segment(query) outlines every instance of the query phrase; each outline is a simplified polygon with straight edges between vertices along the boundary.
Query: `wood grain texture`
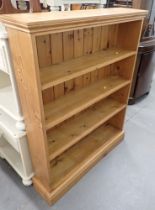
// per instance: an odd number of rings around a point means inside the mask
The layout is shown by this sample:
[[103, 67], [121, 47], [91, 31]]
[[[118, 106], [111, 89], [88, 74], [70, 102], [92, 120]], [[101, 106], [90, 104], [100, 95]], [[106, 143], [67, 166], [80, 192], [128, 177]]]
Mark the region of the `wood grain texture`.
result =
[[42, 92], [43, 103], [44, 105], [50, 103], [52, 100], [53, 102], [54, 96], [54, 88], [52, 87], [43, 91]]
[[55, 172], [50, 175], [53, 181], [53, 182], [51, 186], [52, 190], [57, 188], [61, 185], [63, 185], [67, 182], [70, 182], [70, 177], [73, 177], [73, 181], [77, 175], [78, 176], [79, 172], [85, 171], [90, 166], [91, 166], [95, 159], [99, 159], [100, 156], [104, 155], [107, 150], [107, 148], [110, 148], [115, 145], [115, 144], [118, 140], [118, 139], [122, 138], [123, 133], [120, 129], [116, 129], [108, 124], [104, 126], [102, 126], [92, 133], [87, 137], [67, 151], [57, 158], [51, 162], [51, 170]]
[[126, 22], [131, 21], [138, 19], [140, 20], [146, 16], [147, 12], [146, 10], [139, 10], [128, 8], [111, 8], [109, 9], [100, 9], [72, 11], [67, 11], [61, 12], [61, 16], [59, 12], [45, 13], [47, 12], [39, 13], [23, 14], [17, 15], [19, 14], [1, 16], [0, 19], [3, 23], [6, 23], [10, 25], [8, 26], [15, 26], [19, 29], [27, 32], [36, 33], [46, 33], [49, 31], [57, 31], [57, 32], [74, 29], [77, 28], [87, 28], [98, 25], [107, 25], [115, 22], [116, 23]]
[[[127, 48], [131, 50], [137, 50], [139, 41], [141, 36], [142, 26], [142, 21], [140, 20], [141, 21], [136, 21], [127, 23], [127, 25], [125, 24], [120, 24], [119, 27], [118, 33], [118, 37], [117, 44], [118, 42], [118, 47], [125, 48]], [[129, 37], [132, 37], [132, 39], [129, 43]], [[127, 34], [125, 35], [122, 34]]]
[[40, 193], [49, 203], [53, 203], [59, 198], [84, 174], [102, 157], [114, 147], [124, 136], [123, 128], [127, 103], [140, 37], [143, 21], [146, 11], [142, 11], [130, 9], [115, 9], [110, 9], [91, 10], [60, 13], [56, 12], [24, 15], [4, 16], [0, 18], [7, 25], [7, 29], [9, 33], [9, 39], [20, 95], [21, 102], [27, 128], [29, 144], [35, 172], [34, 183], [35, 187]]
[[64, 87], [64, 83], [54, 86], [54, 99], [56, 99], [64, 95], [65, 91]]
[[51, 52], [52, 60], [52, 64], [56, 64], [59, 63], [63, 61], [63, 40], [62, 33], [55, 33], [57, 34], [52, 34], [51, 37]]
[[118, 41], [118, 25], [110, 25], [108, 28], [108, 47], [111, 48], [117, 47]]
[[116, 76], [111, 76], [111, 77], [101, 80], [101, 81], [88, 86], [80, 90], [66, 95], [66, 96], [54, 101], [54, 102], [50, 103], [45, 106], [46, 125], [46, 129], [49, 129], [58, 124], [69, 118], [92, 105], [97, 102], [111, 94], [121, 88], [129, 84], [129, 81]]
[[98, 27], [94, 27], [93, 30], [93, 53], [96, 52], [100, 50], [101, 38], [101, 33], [102, 27], [100, 26]]
[[63, 33], [63, 53], [64, 61], [72, 59], [74, 55], [74, 35], [73, 31], [71, 31]]
[[64, 123], [57, 127], [51, 130], [48, 134], [49, 151], [50, 155], [50, 160], [52, 160], [61, 154], [76, 143], [96, 129], [113, 116], [126, 107], [122, 104], [117, 101], [119, 97], [115, 100], [108, 98], [92, 107], [73, 118]]
[[93, 29], [91, 28], [87, 28], [89, 29], [84, 29], [84, 42], [83, 51], [84, 55], [91, 54], [92, 54], [93, 46]]
[[[109, 138], [111, 136], [107, 135], [108, 137], [109, 141], [108, 142], [104, 144], [104, 137], [106, 137], [106, 133], [105, 135], [100, 134], [102, 135], [102, 140], [103, 146], [100, 147], [100, 149], [92, 154], [86, 162], [86, 159], [81, 162], [82, 163], [79, 167], [75, 168], [74, 169], [71, 174], [69, 174], [63, 178], [66, 180], [60, 180], [59, 184], [55, 182], [56, 183], [52, 183], [58, 186], [54, 189], [52, 185], [51, 187], [52, 191], [48, 191], [37, 178], [34, 178], [33, 181], [36, 191], [42, 195], [42, 196], [48, 203], [50, 205], [54, 204], [57, 200], [65, 194], [65, 192], [66, 192], [85, 174], [102, 158], [106, 155], [116, 146], [123, 140], [124, 136], [124, 132], [119, 130], [115, 130], [112, 126], [111, 128], [109, 127], [111, 130], [111, 134], [114, 136], [110, 139]], [[112, 132], [112, 130], [115, 131], [117, 132]], [[102, 130], [103, 132], [105, 131], [103, 130]], [[108, 132], [109, 131], [105, 132], [108, 133]], [[62, 170], [64, 169], [63, 167]]]
[[40, 36], [36, 38], [37, 49], [38, 55], [38, 59], [40, 68], [49, 66], [49, 64], [50, 66], [52, 62], [51, 61], [51, 51], [50, 44], [51, 46], [50, 40], [50, 36], [48, 35], [44, 35], [46, 36]]
[[56, 85], [78, 77], [84, 75], [84, 74], [92, 72], [105, 66], [107, 66], [120, 60], [124, 59], [133, 55], [135, 55], [136, 51], [132, 51], [117, 49], [110, 49], [106, 51], [102, 51], [89, 55], [85, 56], [62, 63], [58, 65], [54, 65], [44, 68], [40, 69], [41, 74], [41, 78], [42, 88], [43, 90], [48, 88], [54, 85]]
[[108, 40], [109, 26], [102, 26], [101, 30], [101, 34], [100, 49], [103, 50], [104, 50], [108, 48]]
[[[11, 29], [8, 28], [8, 32], [10, 44], [11, 51], [13, 59], [13, 63], [15, 68], [15, 73], [17, 81], [22, 108], [26, 125], [26, 128], [28, 137], [28, 141], [33, 164], [34, 170], [38, 179], [42, 181], [47, 188], [48, 189], [50, 181], [49, 174], [49, 163], [47, 158], [48, 154], [47, 143], [45, 129], [45, 121], [43, 109], [43, 104], [42, 100], [39, 73], [39, 67], [36, 58], [37, 54], [37, 50], [35, 46], [35, 41], [33, 38], [22, 32]], [[28, 50], [22, 50], [26, 48]]]
[[74, 56], [75, 58], [79, 57], [83, 55], [83, 30], [75, 30], [74, 33]]

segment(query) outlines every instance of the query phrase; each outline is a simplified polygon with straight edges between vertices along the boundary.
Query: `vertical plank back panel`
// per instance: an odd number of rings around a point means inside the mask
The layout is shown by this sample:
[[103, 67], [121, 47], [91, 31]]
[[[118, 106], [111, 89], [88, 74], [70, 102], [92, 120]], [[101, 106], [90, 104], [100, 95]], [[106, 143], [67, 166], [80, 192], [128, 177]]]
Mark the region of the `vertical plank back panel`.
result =
[[98, 70], [91, 72], [91, 83], [93, 83], [97, 81], [98, 79]]
[[75, 30], [74, 33], [74, 56], [75, 58], [79, 57], [83, 55], [83, 30]]
[[94, 53], [100, 50], [101, 36], [101, 29], [103, 28], [99, 27], [94, 27], [93, 30], [93, 53]]
[[110, 25], [109, 27], [108, 36], [108, 46], [109, 48], [116, 47], [117, 43], [117, 39], [118, 35], [117, 36], [118, 32], [118, 24], [114, 25]]
[[84, 50], [83, 48], [84, 55], [91, 54], [93, 49], [93, 29], [91, 28], [87, 28], [89, 29], [84, 29]]
[[74, 86], [75, 90], [79, 90], [80, 89], [83, 87], [83, 77], [81, 76], [74, 79]]
[[88, 74], [83, 75], [83, 87], [85, 87], [89, 85], [91, 81], [91, 73], [86, 73]]
[[54, 86], [54, 99], [56, 99], [64, 95], [64, 83], [61, 83], [61, 84]]
[[63, 60], [63, 44], [62, 44], [63, 42], [62, 33], [55, 33], [57, 34], [52, 34], [51, 37], [51, 52], [52, 60], [52, 64], [56, 64], [62, 62]]
[[69, 32], [64, 32], [63, 35], [63, 53], [64, 61], [68, 60], [73, 58], [74, 54], [74, 32], [72, 31], [67, 31]]
[[54, 93], [53, 88], [53, 87], [46, 90], [44, 90], [42, 94], [43, 100], [44, 105], [51, 102], [52, 100], [53, 102], [54, 97]]
[[126, 79], [131, 80], [133, 75], [131, 74], [134, 72], [131, 72], [131, 66], [134, 66], [135, 58], [135, 56], [132, 56], [132, 57], [125, 59], [114, 64], [113, 65], [113, 72], [114, 70], [116, 74], [121, 76], [122, 77]]
[[45, 67], [51, 65], [51, 53], [50, 44], [51, 46], [50, 41], [50, 36], [48, 35], [43, 35], [45, 36], [40, 36], [36, 38], [37, 47], [39, 64], [40, 67]]
[[74, 90], [74, 80], [70, 80], [65, 82], [65, 86], [64, 91], [65, 89], [65, 94], [69, 92]]
[[109, 26], [102, 26], [101, 32], [101, 36], [100, 49], [103, 50], [107, 49], [108, 45], [108, 36]]

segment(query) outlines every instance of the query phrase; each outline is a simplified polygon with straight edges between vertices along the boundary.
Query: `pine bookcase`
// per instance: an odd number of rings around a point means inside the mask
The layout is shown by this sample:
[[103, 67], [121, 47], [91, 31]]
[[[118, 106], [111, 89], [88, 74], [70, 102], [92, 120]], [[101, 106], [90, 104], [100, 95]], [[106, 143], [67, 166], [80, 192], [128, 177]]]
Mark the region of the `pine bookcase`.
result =
[[21, 101], [27, 129], [29, 145], [35, 174], [33, 182], [36, 189], [49, 204], [53, 204], [57, 200], [74, 184], [99, 160], [104, 156], [122, 140], [124, 136], [123, 126], [137, 52], [143, 21], [148, 11], [122, 8], [114, 8], [110, 9], [101, 9], [81, 11], [75, 11], [44, 13], [4, 15], [0, 18], [8, 31], [9, 39]]

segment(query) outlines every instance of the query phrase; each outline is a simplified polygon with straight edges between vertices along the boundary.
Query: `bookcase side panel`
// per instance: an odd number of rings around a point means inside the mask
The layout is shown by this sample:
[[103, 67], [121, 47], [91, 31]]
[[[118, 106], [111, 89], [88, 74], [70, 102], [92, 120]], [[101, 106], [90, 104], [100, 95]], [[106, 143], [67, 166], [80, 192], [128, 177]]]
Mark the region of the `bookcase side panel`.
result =
[[15, 70], [15, 74], [19, 91], [20, 98], [26, 126], [30, 150], [34, 171], [38, 179], [40, 179], [45, 186], [48, 186], [50, 181], [49, 176], [49, 163], [47, 157], [48, 152], [47, 147], [46, 134], [44, 128], [44, 118], [43, 105], [41, 95], [41, 91], [39, 75], [38, 66], [38, 60], [36, 54], [35, 38], [28, 34], [23, 32], [21, 32], [15, 29], [7, 28], [9, 39], [14, 68]]
[[136, 50], [138, 49], [138, 45], [140, 40], [142, 29], [143, 24], [143, 20], [135, 20], [137, 21], [133, 21], [126, 23], [124, 23], [119, 25], [118, 34], [118, 38], [117, 43], [118, 41], [118, 47], [120, 47], [124, 49], [133, 50], [137, 51]]

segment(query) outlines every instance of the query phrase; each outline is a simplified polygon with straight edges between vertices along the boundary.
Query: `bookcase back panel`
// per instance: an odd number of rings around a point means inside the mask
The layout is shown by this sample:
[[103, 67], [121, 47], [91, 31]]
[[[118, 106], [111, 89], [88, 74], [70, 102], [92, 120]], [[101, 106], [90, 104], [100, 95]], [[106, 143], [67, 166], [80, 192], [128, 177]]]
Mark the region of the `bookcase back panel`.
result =
[[79, 57], [85, 55], [94, 53], [101, 50], [105, 50], [111, 47], [116, 47], [117, 39], [118, 25], [111, 25], [109, 26], [102, 26], [77, 30], [53, 34], [38, 36], [36, 39], [37, 48], [39, 64], [40, 68], [46, 67], [53, 64], [56, 64]]
[[117, 75], [118, 70], [111, 65], [108, 66], [94, 71], [90, 73], [84, 74], [84, 75], [71, 80], [65, 82], [50, 88], [43, 91], [42, 93], [43, 99], [43, 103], [46, 104], [47, 104], [71, 92], [71, 91], [80, 90], [80, 89], [88, 86], [91, 84], [96, 82], [97, 81], [107, 77], [111, 75]]
[[72, 91], [79, 90], [82, 88], [86, 87], [93, 83], [94, 83], [99, 80], [106, 78], [109, 76], [113, 76], [118, 75], [122, 77], [123, 78], [128, 80], [132, 78], [132, 73], [131, 69], [134, 64], [135, 60], [135, 56], [130, 56], [132, 57], [127, 58], [115, 63], [99, 69], [83, 75], [71, 80], [65, 82], [47, 89], [42, 92], [43, 102], [45, 105], [55, 100], [56, 99], [69, 93]]
[[106, 26], [102, 26], [71, 31], [46, 35], [38, 36], [36, 39], [38, 58], [40, 69], [41, 71], [45, 67], [55, 64], [61, 63], [65, 61], [80, 57], [84, 55], [92, 54], [93, 53], [111, 48], [117, 48], [131, 50], [136, 50], [136, 44], [139, 38], [139, 35], [136, 30], [133, 30], [133, 28], [141, 28], [141, 21], [133, 21], [135, 22], [124, 23]]

